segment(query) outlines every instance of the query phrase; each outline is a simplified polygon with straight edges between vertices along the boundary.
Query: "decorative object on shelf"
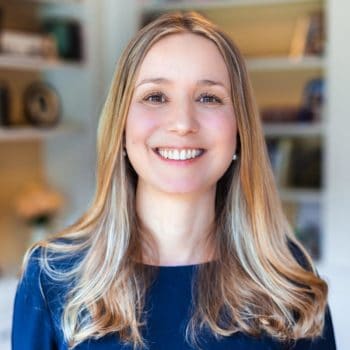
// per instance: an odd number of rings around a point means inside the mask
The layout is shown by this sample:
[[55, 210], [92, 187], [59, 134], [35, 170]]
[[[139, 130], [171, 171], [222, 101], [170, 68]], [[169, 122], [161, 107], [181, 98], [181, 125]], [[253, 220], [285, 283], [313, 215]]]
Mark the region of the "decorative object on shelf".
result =
[[325, 41], [325, 37], [324, 18], [323, 11], [319, 11], [309, 14], [305, 14], [301, 16], [297, 19], [294, 31], [291, 42], [289, 54], [291, 58], [295, 58], [300, 59], [305, 56], [310, 55], [322, 55], [324, 52]]
[[33, 182], [26, 184], [16, 196], [14, 200], [14, 208], [17, 215], [20, 219], [30, 226], [31, 231], [30, 244], [45, 238], [49, 233], [54, 216], [56, 215], [63, 206], [64, 202], [64, 198], [60, 193], [44, 183], [36, 182]]
[[261, 118], [264, 123], [277, 122], [320, 122], [322, 119], [323, 108], [324, 92], [324, 78], [315, 78], [308, 81], [304, 89], [301, 104], [300, 106], [278, 105], [263, 107], [260, 112]]
[[49, 127], [53, 126], [57, 124], [60, 118], [61, 108], [61, 104], [59, 96], [56, 90], [52, 86], [47, 83], [38, 81], [31, 84], [25, 91], [23, 97], [24, 110], [24, 114], [28, 122], [33, 125], [40, 127]]
[[298, 121], [298, 117], [300, 110], [300, 108], [296, 106], [280, 105], [276, 105], [272, 106], [269, 106], [262, 108], [260, 112], [261, 118], [264, 123], [289, 122], [296, 122]]
[[7, 82], [1, 80], [0, 85], [0, 126], [7, 126], [11, 125], [10, 112], [10, 97], [9, 86]]
[[80, 61], [83, 59], [83, 38], [81, 30], [81, 26], [79, 22], [75, 19], [63, 18], [58, 18], [48, 18], [44, 20], [43, 25], [43, 30], [48, 33], [53, 37], [54, 37], [57, 44], [59, 58], [60, 57], [67, 60]]
[[269, 138], [266, 142], [270, 160], [277, 184], [281, 188], [308, 189], [317, 189], [321, 188], [322, 181], [321, 162], [322, 157], [321, 150], [320, 141], [317, 137], [307, 138], [290, 137], [286, 138]]
[[325, 40], [324, 14], [323, 11], [318, 11], [310, 14], [310, 24], [308, 30], [306, 41], [305, 51], [305, 55], [320, 55], [324, 54]]
[[19, 56], [53, 58], [57, 58], [57, 50], [56, 43], [53, 37], [49, 35], [45, 34], [32, 33], [15, 30], [2, 30], [0, 33], [0, 45], [2, 53], [14, 55]]
[[302, 107], [299, 113], [298, 119], [301, 121], [320, 121], [322, 118], [323, 105], [324, 97], [324, 89], [325, 91], [324, 82], [324, 78], [316, 78], [307, 82], [303, 92], [303, 96]]

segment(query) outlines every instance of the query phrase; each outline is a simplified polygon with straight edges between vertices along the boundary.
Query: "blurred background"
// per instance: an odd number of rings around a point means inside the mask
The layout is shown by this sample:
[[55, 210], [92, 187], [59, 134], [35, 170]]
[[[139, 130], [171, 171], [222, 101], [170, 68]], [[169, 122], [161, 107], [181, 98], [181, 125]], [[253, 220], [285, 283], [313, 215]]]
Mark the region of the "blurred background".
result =
[[350, 3], [345, 0], [280, 0], [174, 1], [60, 0], [0, 0], [0, 349], [10, 349], [10, 333], [12, 304], [20, 265], [25, 251], [30, 244], [74, 222], [90, 205], [95, 188], [96, 136], [98, 120], [119, 55], [129, 40], [137, 30], [162, 13], [174, 10], [196, 10], [218, 24], [232, 36], [245, 57], [260, 111], [271, 161], [286, 213], [297, 235], [315, 259], [319, 273], [329, 282], [331, 308], [339, 350], [350, 349], [350, 339], [348, 329], [350, 274], [350, 244], [348, 218], [350, 214], [350, 98], [348, 92], [350, 81], [350, 49], [348, 44], [350, 35]]

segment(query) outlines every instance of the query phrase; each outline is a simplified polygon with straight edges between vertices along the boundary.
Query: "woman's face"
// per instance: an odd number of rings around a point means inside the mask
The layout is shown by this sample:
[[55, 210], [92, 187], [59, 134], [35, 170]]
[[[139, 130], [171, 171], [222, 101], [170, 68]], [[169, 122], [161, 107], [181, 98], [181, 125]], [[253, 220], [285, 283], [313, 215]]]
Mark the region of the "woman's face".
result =
[[169, 35], [152, 46], [145, 58], [136, 77], [135, 88], [126, 123], [126, 148], [129, 159], [138, 176], [138, 185], [149, 186], [159, 191], [171, 193], [193, 194], [215, 189], [216, 184], [230, 165], [236, 148], [236, 121], [231, 98], [229, 77], [225, 63], [215, 44], [209, 40], [198, 35], [187, 33]]

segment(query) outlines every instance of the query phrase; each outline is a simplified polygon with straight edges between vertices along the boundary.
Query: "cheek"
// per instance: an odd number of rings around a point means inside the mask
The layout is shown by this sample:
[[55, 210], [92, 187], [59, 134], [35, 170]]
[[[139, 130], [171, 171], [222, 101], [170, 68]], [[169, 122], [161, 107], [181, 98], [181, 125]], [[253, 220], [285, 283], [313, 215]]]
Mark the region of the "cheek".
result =
[[209, 130], [212, 135], [212, 138], [218, 142], [218, 139], [221, 143], [235, 147], [236, 143], [236, 136], [237, 132], [236, 119], [232, 110], [224, 110], [216, 113], [212, 113], [212, 115], [205, 119], [205, 126], [207, 130]]
[[158, 118], [155, 118], [154, 112], [152, 112], [140, 106], [135, 105], [131, 105], [129, 111], [126, 124], [126, 138], [127, 144], [135, 144], [139, 142], [144, 140], [146, 137], [152, 133], [152, 131], [158, 127]]

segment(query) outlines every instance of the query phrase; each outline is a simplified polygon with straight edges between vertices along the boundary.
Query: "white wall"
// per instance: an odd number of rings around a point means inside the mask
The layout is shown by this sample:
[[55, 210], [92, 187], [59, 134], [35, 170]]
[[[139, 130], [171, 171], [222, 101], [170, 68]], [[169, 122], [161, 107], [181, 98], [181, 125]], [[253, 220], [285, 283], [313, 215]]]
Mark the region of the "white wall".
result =
[[328, 77], [329, 117], [327, 131], [326, 177], [327, 183], [325, 214], [326, 239], [324, 243], [325, 251], [325, 265], [322, 271], [328, 278], [330, 289], [330, 301], [336, 333], [338, 349], [343, 350], [350, 349], [350, 336], [349, 327], [350, 305], [349, 301], [350, 279], [350, 232], [349, 228], [350, 210], [350, 97], [350, 47], [349, 43], [350, 33], [350, 23], [349, 19], [350, 9], [350, 2], [346, 0], [328, 0], [329, 54]]

